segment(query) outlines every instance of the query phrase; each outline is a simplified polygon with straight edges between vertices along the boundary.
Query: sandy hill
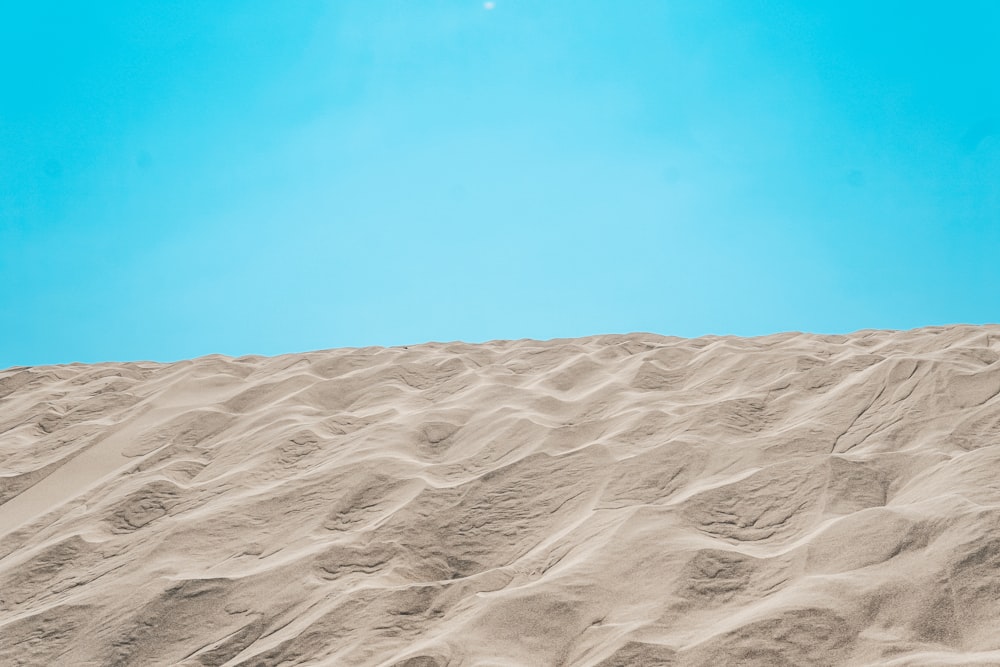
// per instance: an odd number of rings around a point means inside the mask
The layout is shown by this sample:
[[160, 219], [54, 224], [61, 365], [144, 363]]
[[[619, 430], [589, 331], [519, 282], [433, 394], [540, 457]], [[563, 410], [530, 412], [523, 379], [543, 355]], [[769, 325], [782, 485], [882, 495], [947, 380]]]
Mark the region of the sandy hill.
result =
[[867, 331], [845, 336], [786, 334], [753, 339], [722, 337], [679, 339], [640, 333], [575, 339], [337, 350], [269, 358], [212, 356], [173, 364], [127, 363], [15, 368], [0, 373], [0, 665], [374, 665], [420, 667], [471, 665], [1000, 665], [1000, 327], [957, 326], [900, 332]]

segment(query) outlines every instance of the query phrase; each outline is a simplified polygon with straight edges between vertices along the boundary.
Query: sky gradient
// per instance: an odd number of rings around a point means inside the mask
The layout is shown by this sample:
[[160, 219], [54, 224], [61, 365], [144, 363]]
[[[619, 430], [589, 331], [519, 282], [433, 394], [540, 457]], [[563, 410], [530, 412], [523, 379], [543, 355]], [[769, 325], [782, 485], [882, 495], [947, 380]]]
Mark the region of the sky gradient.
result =
[[295, 2], [7, 3], [0, 19], [0, 218], [0, 366], [115, 360], [172, 360], [208, 354], [273, 354], [336, 347], [651, 331], [667, 335], [760, 334], [791, 330], [830, 332], [1000, 321], [1000, 2], [573, 2], [554, 0], [426, 0]]

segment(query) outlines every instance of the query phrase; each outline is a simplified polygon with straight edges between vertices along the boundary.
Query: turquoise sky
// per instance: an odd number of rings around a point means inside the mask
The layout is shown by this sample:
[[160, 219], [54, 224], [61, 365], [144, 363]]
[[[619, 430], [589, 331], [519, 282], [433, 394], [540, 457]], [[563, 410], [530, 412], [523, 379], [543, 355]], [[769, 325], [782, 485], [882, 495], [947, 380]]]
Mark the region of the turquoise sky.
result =
[[74, 361], [176, 359], [217, 352], [271, 354], [333, 347], [650, 331], [669, 335], [760, 334], [789, 330], [825, 332], [1000, 321], [1000, 2], [718, 2], [510, 0], [401, 0], [146, 2], [7, 2], [0, 14], [0, 354], [0, 367]]

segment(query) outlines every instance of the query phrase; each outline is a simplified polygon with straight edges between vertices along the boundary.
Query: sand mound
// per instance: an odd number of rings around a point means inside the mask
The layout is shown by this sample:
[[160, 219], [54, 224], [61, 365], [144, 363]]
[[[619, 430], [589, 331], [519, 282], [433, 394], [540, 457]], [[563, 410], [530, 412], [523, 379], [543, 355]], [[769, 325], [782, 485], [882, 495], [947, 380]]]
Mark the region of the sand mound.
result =
[[786, 334], [755, 339], [715, 337], [687, 340], [640, 334], [542, 342], [526, 341], [339, 350], [268, 358], [207, 357], [173, 364], [133, 363], [39, 367], [0, 371], [0, 665], [392, 665], [419, 667], [470, 665], [1000, 665], [1000, 327], [959, 326], [902, 332], [868, 331], [842, 337]]

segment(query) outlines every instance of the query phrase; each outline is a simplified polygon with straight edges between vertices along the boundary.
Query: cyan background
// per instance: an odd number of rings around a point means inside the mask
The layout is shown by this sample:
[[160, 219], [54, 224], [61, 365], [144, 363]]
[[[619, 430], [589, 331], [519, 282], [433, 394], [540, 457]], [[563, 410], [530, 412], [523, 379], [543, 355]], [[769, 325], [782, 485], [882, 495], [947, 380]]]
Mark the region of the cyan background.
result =
[[217, 352], [270, 354], [333, 347], [650, 331], [669, 335], [762, 334], [787, 330], [830, 332], [1000, 320], [1000, 3], [496, 0], [492, 11], [473, 0], [129, 2], [7, 2], [0, 16], [0, 365], [143, 359], [170, 360]]

